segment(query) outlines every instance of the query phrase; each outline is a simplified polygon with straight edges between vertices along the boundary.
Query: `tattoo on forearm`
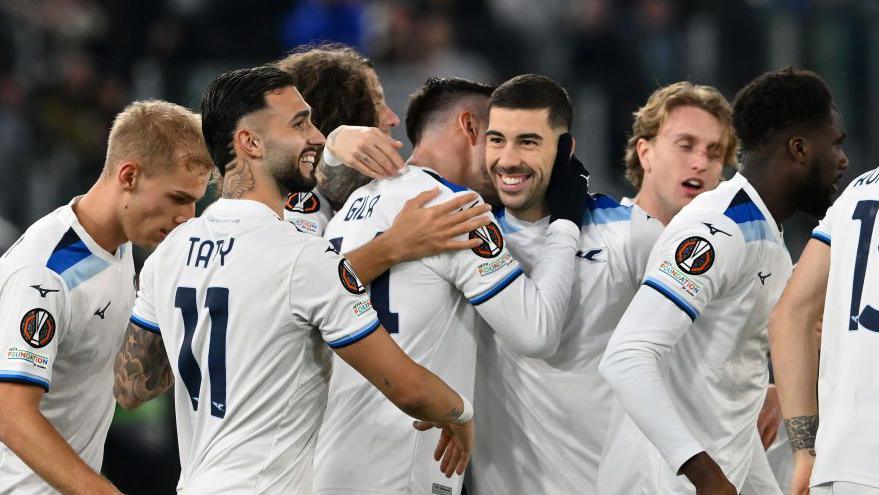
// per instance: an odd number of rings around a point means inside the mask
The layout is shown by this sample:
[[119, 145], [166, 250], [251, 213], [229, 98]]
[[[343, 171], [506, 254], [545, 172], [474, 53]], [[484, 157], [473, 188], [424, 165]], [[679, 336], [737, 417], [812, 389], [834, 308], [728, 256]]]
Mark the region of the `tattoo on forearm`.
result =
[[788, 419], [784, 419], [784, 424], [792, 449], [795, 451], [802, 449], [814, 449], [816, 435], [819, 423], [819, 415], [812, 416], [801, 416]]
[[453, 408], [446, 414], [446, 418], [454, 420], [455, 419], [459, 418], [463, 412], [463, 411], [456, 409], [458, 408]]
[[246, 193], [253, 190], [255, 186], [254, 176], [248, 161], [241, 159], [237, 159], [228, 164], [224, 180], [222, 197], [230, 199], [240, 199]]
[[370, 178], [347, 166], [342, 165], [333, 167], [327, 165], [321, 160], [318, 165], [317, 170], [318, 184], [317, 188], [329, 201], [335, 210], [342, 207], [347, 199], [353, 191], [369, 182]]
[[123, 345], [116, 357], [114, 364], [115, 379], [114, 384], [114, 394], [117, 399], [121, 398], [127, 403], [136, 405], [149, 400], [161, 394], [173, 385], [174, 378], [161, 336], [151, 333], [129, 324]]

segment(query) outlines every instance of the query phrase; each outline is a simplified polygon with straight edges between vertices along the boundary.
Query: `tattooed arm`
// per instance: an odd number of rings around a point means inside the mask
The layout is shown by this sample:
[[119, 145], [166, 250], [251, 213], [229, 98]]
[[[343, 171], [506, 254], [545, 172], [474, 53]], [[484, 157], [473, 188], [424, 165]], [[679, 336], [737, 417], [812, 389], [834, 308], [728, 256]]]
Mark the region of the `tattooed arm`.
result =
[[770, 317], [769, 332], [773, 368], [785, 425], [794, 453], [794, 470], [790, 485], [792, 494], [808, 494], [809, 481], [815, 458], [815, 436], [818, 426], [818, 410], [817, 387], [819, 356], [819, 337], [816, 332], [824, 307], [830, 264], [830, 247], [819, 240], [810, 239], [785, 290]]
[[164, 392], [172, 386], [174, 382], [173, 372], [170, 366], [161, 336], [130, 323], [126, 332], [123, 345], [116, 357], [114, 364], [115, 381], [114, 386], [114, 394], [118, 403], [125, 409], [134, 409], [143, 403], [156, 397]]

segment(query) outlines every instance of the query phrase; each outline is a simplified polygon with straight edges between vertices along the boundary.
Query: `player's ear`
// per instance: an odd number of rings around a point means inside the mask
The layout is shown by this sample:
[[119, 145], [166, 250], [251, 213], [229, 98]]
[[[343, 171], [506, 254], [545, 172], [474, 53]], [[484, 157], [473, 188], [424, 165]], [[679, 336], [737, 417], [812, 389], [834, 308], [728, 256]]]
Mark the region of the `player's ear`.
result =
[[459, 127], [466, 137], [470, 146], [475, 146], [479, 137], [479, 132], [477, 122], [475, 117], [471, 112], [466, 111], [459, 113], [458, 122]]
[[799, 163], [806, 163], [809, 150], [809, 145], [808, 140], [800, 136], [791, 138], [788, 142], [788, 151], [793, 158], [795, 160]]
[[576, 147], [576, 141], [574, 137], [572, 135], [571, 137], [571, 155], [572, 157], [575, 153]]
[[133, 191], [136, 187], [141, 174], [140, 168], [136, 162], [130, 161], [124, 161], [117, 164], [115, 176], [122, 189], [127, 192]]
[[244, 128], [235, 130], [233, 136], [233, 147], [236, 151], [236, 156], [240, 156], [240, 153], [244, 153], [247, 156], [254, 158], [262, 158], [264, 153], [263, 148], [263, 142], [259, 136], [249, 129]]
[[635, 145], [637, 154], [642, 168], [646, 173], [650, 168], [650, 160], [648, 154], [650, 147], [650, 141], [644, 138], [639, 138]]

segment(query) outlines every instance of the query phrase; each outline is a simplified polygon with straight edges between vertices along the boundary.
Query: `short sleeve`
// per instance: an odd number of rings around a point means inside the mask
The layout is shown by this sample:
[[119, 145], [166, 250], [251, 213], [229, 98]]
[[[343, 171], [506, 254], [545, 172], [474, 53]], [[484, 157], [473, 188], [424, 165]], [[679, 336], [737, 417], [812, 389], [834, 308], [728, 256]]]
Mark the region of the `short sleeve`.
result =
[[[824, 217], [820, 220], [818, 224], [813, 230], [811, 234], [811, 237], [827, 244], [828, 246], [831, 245], [832, 229], [832, 225], [834, 206], [832, 205], [828, 208]], [[838, 201], [834, 204], [838, 204]]]
[[622, 248], [626, 255], [627, 272], [633, 279], [633, 284], [637, 285], [641, 281], [645, 274], [650, 256], [654, 246], [664, 230], [664, 225], [656, 219], [648, 216], [638, 205], [632, 205], [632, 214], [628, 236], [623, 240], [624, 244]]
[[307, 243], [294, 266], [290, 284], [290, 302], [293, 314], [312, 325], [319, 330], [325, 342], [332, 348], [340, 348], [354, 343], [366, 337], [379, 327], [377, 315], [373, 308], [365, 286], [359, 281], [349, 261], [336, 253], [327, 241], [315, 239]]
[[469, 233], [467, 237], [480, 239], [482, 243], [475, 248], [451, 252], [424, 260], [433, 270], [454, 284], [472, 305], [479, 305], [491, 299], [523, 274], [523, 270], [510, 252], [497, 221], [492, 215], [491, 223]]
[[16, 271], [4, 281], [0, 293], [0, 365], [0, 380], [38, 385], [48, 392], [51, 382], [52, 370], [57, 355], [59, 344], [67, 330], [69, 303], [67, 290], [60, 278], [46, 267], [30, 266]]
[[694, 321], [717, 293], [741, 272], [741, 267], [745, 257], [744, 242], [736, 225], [723, 218], [707, 218], [701, 221], [672, 222], [660, 237], [651, 253], [643, 283], [669, 299]]
[[137, 296], [130, 320], [134, 324], [144, 329], [154, 333], [161, 334], [154, 303], [154, 267], [159, 257], [154, 256], [150, 256], [146, 261], [138, 277], [138, 287]]

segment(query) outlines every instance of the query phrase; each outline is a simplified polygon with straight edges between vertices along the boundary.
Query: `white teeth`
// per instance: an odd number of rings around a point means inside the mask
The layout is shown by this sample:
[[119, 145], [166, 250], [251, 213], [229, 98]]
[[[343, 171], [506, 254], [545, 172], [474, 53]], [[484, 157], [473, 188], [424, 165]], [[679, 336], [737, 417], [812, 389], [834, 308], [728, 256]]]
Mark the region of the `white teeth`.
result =
[[526, 177], [520, 176], [515, 177], [511, 176], [501, 175], [501, 180], [504, 184], [511, 185], [515, 185], [520, 183], [524, 181]]
[[698, 188], [702, 186], [702, 185], [701, 181], [695, 180], [689, 180], [685, 181], [685, 184]]
[[308, 163], [313, 165], [315, 162], [315, 156], [313, 155], [307, 155], [303, 157], [302, 157], [301, 161]]

